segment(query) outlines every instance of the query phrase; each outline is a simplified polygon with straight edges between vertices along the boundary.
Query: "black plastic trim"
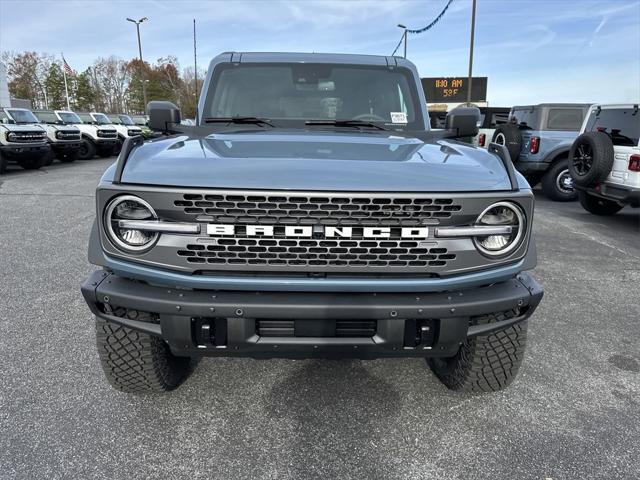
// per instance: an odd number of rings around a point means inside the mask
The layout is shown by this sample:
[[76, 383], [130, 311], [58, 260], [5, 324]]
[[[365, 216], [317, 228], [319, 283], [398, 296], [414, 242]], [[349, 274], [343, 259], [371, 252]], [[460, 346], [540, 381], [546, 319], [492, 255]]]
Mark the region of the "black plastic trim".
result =
[[491, 142], [488, 147], [488, 151], [497, 155], [501, 160], [508, 175], [510, 181], [511, 189], [513, 192], [519, 191], [519, 188], [514, 166], [507, 148], [506, 146]]
[[111, 183], [118, 184], [122, 183], [122, 175], [130, 154], [135, 147], [141, 146], [144, 142], [144, 138], [140, 136], [126, 138], [121, 151], [118, 157], [116, 168], [114, 175], [113, 182]]

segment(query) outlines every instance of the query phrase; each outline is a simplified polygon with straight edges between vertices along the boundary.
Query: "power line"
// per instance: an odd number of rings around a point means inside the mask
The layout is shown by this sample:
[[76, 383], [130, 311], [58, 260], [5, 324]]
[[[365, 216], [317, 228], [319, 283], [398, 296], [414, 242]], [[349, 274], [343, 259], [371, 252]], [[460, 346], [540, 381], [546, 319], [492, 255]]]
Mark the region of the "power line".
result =
[[[424, 32], [430, 29], [435, 25], [436, 25], [446, 12], [453, 1], [454, 0], [449, 0], [445, 6], [438, 16], [430, 23], [424, 27], [419, 29], [407, 29], [406, 32], [413, 34], [419, 34]], [[395, 55], [402, 42], [404, 36], [404, 32], [398, 44], [391, 55], [391, 56]]]

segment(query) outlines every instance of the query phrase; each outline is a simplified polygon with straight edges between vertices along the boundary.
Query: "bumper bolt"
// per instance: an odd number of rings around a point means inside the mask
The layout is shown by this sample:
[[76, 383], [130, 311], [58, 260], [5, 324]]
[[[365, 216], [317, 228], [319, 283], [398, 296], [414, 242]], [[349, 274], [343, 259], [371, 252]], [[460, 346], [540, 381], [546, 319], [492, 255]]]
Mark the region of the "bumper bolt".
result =
[[235, 314], [239, 317], [243, 315], [243, 310], [241, 309], [236, 309]]
[[109, 303], [110, 299], [108, 296], [104, 296], [103, 299], [105, 303]]
[[179, 310], [177, 311], [181, 310], [181, 306], [177, 305], [176, 308], [176, 310]]
[[395, 311], [391, 311], [390, 314], [391, 317], [395, 317], [397, 316], [397, 312]]

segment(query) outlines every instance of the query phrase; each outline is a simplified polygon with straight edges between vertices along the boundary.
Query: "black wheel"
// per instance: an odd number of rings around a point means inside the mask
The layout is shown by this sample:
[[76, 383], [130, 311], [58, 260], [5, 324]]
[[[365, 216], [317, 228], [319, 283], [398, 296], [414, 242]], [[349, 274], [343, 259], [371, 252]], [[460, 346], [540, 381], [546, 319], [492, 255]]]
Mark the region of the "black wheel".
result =
[[[449, 358], [428, 358], [427, 362], [432, 371], [446, 387], [452, 390], [471, 392], [488, 392], [501, 390], [508, 386], [516, 376], [523, 358], [526, 346], [527, 330], [527, 321], [525, 320], [506, 329], [486, 335], [474, 337], [466, 340], [456, 355]], [[491, 323], [515, 316], [518, 312], [512, 311], [506, 315], [502, 314], [498, 315], [493, 314], [480, 317], [477, 323]]]
[[7, 169], [8, 161], [4, 155], [0, 152], [0, 175], [5, 174]]
[[492, 138], [492, 142], [506, 146], [509, 152], [512, 162], [514, 162], [518, 159], [522, 145], [522, 139], [520, 130], [516, 125], [504, 124], [497, 127]]
[[55, 157], [55, 155], [53, 151], [49, 151], [46, 156], [44, 161], [43, 166], [49, 166], [53, 164]]
[[86, 139], [82, 139], [81, 145], [78, 151], [77, 159], [85, 160], [89, 160], [93, 158], [96, 154], [96, 148], [94, 144], [90, 140]]
[[124, 140], [120, 138], [119, 137], [114, 148], [113, 149], [113, 154], [114, 156], [119, 154], [123, 146]]
[[33, 170], [40, 169], [45, 163], [47, 158], [45, 154], [40, 156], [34, 156], [18, 159], [18, 163], [23, 169], [28, 170]]
[[543, 175], [543, 173], [535, 172], [537, 173], [531, 173], [524, 175], [526, 180], [532, 188], [539, 184]]
[[569, 171], [566, 159], [562, 159], [551, 165], [542, 178], [541, 185], [543, 194], [548, 198], [555, 201], [564, 202], [573, 201], [577, 199], [577, 192], [573, 185], [573, 180]]
[[593, 214], [597, 215], [606, 216], [615, 214], [623, 208], [623, 206], [616, 202], [595, 196], [583, 191], [579, 191], [579, 200], [584, 209]]
[[613, 144], [611, 138], [605, 132], [587, 132], [577, 137], [570, 150], [568, 167], [571, 175], [577, 185], [582, 186], [591, 186], [606, 179], [612, 169], [614, 160], [614, 153]]
[[75, 161], [78, 157], [78, 151], [74, 150], [71, 150], [73, 151], [61, 153], [57, 155], [57, 158], [60, 162], [65, 163], [70, 163]]
[[[102, 367], [108, 381], [115, 388], [126, 393], [162, 393], [176, 388], [189, 374], [190, 358], [186, 357], [176, 357], [170, 351], [167, 345], [162, 339], [121, 326], [96, 317], [96, 339], [99, 356]], [[142, 321], [153, 321], [149, 314], [138, 314], [135, 319]], [[118, 309], [112, 313], [123, 317], [126, 313], [124, 309]]]

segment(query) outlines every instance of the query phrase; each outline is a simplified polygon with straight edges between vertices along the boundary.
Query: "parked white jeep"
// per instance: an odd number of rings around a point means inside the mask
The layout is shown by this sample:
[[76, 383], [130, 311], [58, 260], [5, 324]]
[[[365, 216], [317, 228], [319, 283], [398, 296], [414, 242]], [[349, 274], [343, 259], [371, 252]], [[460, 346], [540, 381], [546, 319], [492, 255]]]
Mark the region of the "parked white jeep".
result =
[[569, 158], [569, 169], [579, 194], [580, 203], [589, 212], [598, 215], [613, 215], [626, 205], [640, 208], [640, 113], [638, 104], [617, 104], [613, 105], [592, 105], [584, 121], [579, 135], [571, 147]]
[[487, 148], [492, 141], [496, 127], [507, 123], [510, 111], [510, 108], [506, 107], [480, 107], [481, 118], [481, 122], [478, 133], [473, 139], [472, 145]]
[[109, 125], [93, 125], [85, 122], [75, 113], [71, 111], [55, 110], [54, 112], [59, 121], [63, 124], [76, 126], [81, 131], [82, 143], [78, 155], [79, 159], [86, 160], [91, 159], [97, 154], [101, 157], [107, 157], [112, 156], [117, 145], [117, 132], [113, 126]]
[[38, 169], [44, 165], [50, 150], [46, 137], [46, 133], [42, 127], [38, 125], [26, 125], [18, 124], [11, 119], [6, 113], [4, 109], [0, 109], [0, 174], [4, 174], [10, 162], [15, 162], [25, 169]]
[[117, 131], [117, 139], [116, 146], [114, 150], [114, 154], [118, 154], [121, 149], [124, 142], [127, 138], [142, 135], [142, 130], [138, 127], [133, 125], [129, 126], [121, 123], [123, 122], [115, 123], [104, 113], [96, 112], [89, 112], [87, 113], [79, 113], [80, 118], [86, 123], [89, 123], [100, 126], [106, 126], [113, 128]]

